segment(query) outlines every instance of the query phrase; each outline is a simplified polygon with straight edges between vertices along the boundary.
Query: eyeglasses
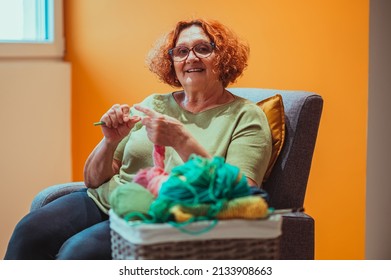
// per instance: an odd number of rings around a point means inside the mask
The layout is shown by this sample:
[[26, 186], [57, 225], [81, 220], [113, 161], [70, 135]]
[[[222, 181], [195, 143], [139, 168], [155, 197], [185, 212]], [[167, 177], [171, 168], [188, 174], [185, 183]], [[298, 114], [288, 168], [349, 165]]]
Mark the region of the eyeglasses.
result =
[[192, 50], [194, 54], [194, 55], [199, 58], [206, 58], [210, 56], [215, 48], [215, 44], [212, 42], [209, 43], [203, 42], [193, 46], [193, 47], [189, 49], [188, 47], [182, 46], [175, 47], [169, 50], [168, 52], [171, 57], [172, 57], [173, 61], [180, 62], [186, 60]]

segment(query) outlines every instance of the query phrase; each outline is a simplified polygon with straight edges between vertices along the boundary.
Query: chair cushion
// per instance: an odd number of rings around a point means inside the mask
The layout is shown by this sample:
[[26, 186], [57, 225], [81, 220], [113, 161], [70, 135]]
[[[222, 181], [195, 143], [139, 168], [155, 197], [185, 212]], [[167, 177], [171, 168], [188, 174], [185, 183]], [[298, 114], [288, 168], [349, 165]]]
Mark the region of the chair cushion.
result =
[[285, 119], [284, 108], [282, 98], [280, 94], [277, 94], [266, 99], [260, 101], [256, 103], [264, 112], [268, 120], [271, 132], [272, 138], [272, 152], [268, 167], [264, 176], [264, 183], [268, 178], [277, 159], [280, 153], [284, 143], [285, 133]]

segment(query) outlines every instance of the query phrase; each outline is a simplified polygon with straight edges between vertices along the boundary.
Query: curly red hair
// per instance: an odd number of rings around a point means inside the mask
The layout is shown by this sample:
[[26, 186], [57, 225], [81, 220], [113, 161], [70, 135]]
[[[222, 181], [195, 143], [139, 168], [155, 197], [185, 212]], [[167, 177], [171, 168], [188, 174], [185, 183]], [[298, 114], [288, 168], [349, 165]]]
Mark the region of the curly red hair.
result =
[[191, 20], [178, 22], [175, 28], [164, 36], [161, 39], [152, 49], [149, 53], [147, 59], [147, 63], [150, 70], [158, 76], [160, 80], [174, 87], [182, 87], [176, 76], [173, 63], [168, 51], [174, 47], [182, 30], [194, 25], [200, 26], [204, 31], [211, 41], [215, 43], [215, 52], [216, 56], [214, 68], [217, 72], [224, 87], [227, 87], [230, 83], [234, 83], [239, 76], [241, 76], [244, 70], [247, 66], [247, 62], [249, 54], [249, 46], [238, 38], [231, 30], [219, 22], [213, 20], [195, 19]]

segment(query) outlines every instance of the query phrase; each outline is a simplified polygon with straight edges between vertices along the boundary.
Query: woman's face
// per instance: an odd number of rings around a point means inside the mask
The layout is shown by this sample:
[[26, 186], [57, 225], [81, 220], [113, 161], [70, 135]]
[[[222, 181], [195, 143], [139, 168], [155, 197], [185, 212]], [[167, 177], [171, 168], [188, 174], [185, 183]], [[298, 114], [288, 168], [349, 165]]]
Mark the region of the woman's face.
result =
[[[189, 55], [185, 60], [178, 62], [174, 61], [174, 67], [177, 78], [184, 89], [201, 90], [208, 87], [223, 84], [219, 80], [218, 73], [213, 72], [213, 64], [215, 57], [214, 50], [211, 55], [205, 58], [199, 58], [195, 55], [194, 51], [190, 51]], [[181, 31], [177, 41], [175, 47], [184, 46], [191, 50], [196, 45], [200, 43], [210, 44], [210, 40], [201, 27], [193, 25]]]

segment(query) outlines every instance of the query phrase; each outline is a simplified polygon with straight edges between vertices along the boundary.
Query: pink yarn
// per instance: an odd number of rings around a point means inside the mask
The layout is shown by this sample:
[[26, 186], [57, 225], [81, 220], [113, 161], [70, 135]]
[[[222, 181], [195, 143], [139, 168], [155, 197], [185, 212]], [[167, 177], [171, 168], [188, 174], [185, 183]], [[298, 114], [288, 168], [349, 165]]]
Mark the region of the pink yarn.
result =
[[161, 185], [168, 177], [168, 173], [164, 171], [165, 148], [164, 146], [154, 145], [153, 156], [154, 167], [142, 169], [136, 174], [133, 180], [136, 183], [143, 186], [147, 189], [156, 197], [160, 189]]
[[165, 146], [155, 145], [154, 144], [153, 156], [154, 166], [159, 168], [164, 169], [165, 150]]

